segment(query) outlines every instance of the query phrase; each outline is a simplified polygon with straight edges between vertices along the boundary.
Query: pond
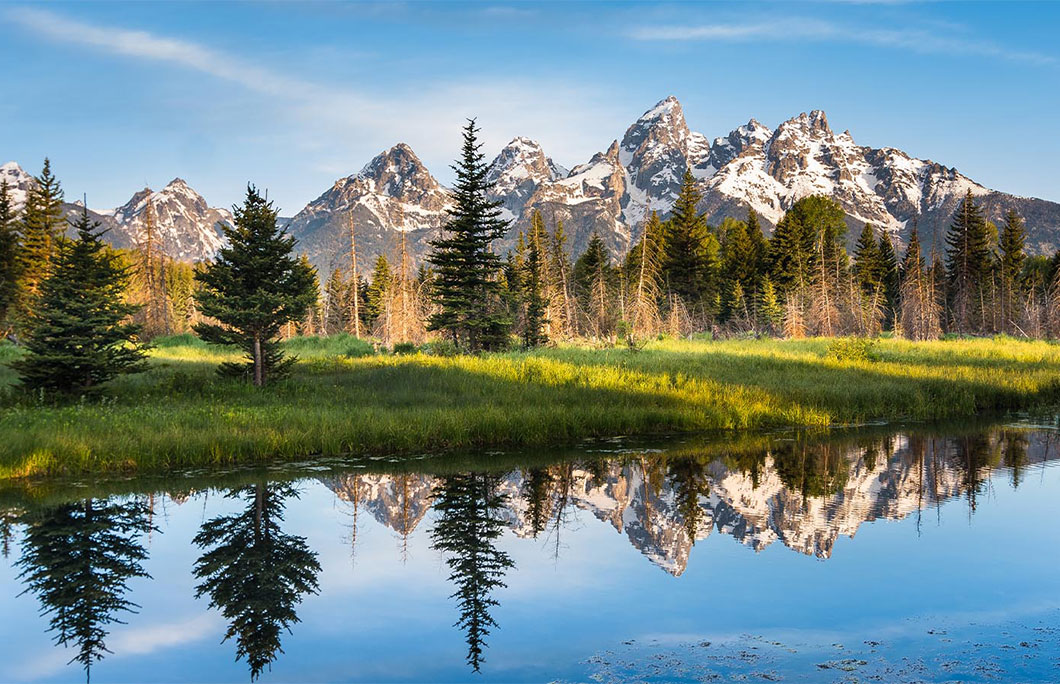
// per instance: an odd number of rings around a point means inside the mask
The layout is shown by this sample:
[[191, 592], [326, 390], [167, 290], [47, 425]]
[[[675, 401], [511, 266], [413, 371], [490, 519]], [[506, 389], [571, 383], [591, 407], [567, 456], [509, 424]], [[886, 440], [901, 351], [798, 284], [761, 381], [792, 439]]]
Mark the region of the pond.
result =
[[0, 571], [0, 681], [249, 681], [849, 681], [1060, 681], [1060, 474], [1058, 421], [1024, 418], [971, 426], [873, 426], [829, 432], [592, 441], [566, 451], [302, 463], [281, 468], [182, 473], [157, 479], [23, 482], [0, 487], [3, 553]]

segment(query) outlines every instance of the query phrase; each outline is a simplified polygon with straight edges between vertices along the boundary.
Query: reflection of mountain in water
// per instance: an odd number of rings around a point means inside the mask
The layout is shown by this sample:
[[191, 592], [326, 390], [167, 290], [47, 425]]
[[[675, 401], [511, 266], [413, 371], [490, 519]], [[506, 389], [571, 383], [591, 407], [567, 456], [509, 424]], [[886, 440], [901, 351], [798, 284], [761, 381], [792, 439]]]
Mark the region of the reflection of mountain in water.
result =
[[[1003, 429], [994, 433], [946, 439], [907, 435], [843, 443], [778, 442], [764, 452], [717, 457], [650, 453], [631, 455], [608, 461], [566, 463], [510, 472], [501, 479], [500, 491], [508, 500], [501, 517], [519, 538], [558, 533], [570, 520], [573, 509], [584, 511], [621, 533], [654, 564], [676, 576], [684, 572], [692, 545], [716, 531], [759, 551], [777, 541], [798, 552], [828, 559], [840, 535], [853, 537], [862, 523], [879, 519], [899, 520], [954, 497], [966, 496], [972, 508], [985, 479], [996, 466], [1008, 466], [1016, 482], [1023, 468], [1056, 457], [1048, 433]], [[324, 483], [342, 499], [368, 511], [379, 522], [406, 537], [423, 520], [432, 503], [433, 477], [421, 474], [364, 474], [325, 479]]]

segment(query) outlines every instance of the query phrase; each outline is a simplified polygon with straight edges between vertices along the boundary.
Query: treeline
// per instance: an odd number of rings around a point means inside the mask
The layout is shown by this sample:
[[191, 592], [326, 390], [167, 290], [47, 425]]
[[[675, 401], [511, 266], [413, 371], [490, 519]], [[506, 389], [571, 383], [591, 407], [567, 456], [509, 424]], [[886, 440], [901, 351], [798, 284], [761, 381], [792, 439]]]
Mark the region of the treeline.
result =
[[1028, 257], [1022, 217], [1010, 211], [1000, 229], [987, 220], [970, 191], [960, 202], [942, 244], [923, 245], [915, 225], [901, 254], [890, 233], [865, 225], [851, 253], [847, 251], [847, 218], [837, 202], [821, 195], [802, 198], [788, 210], [767, 239], [754, 211], [712, 227], [696, 209], [702, 198], [689, 171], [667, 220], [651, 212], [636, 242], [620, 261], [594, 233], [583, 253], [574, 260], [562, 222], [549, 226], [537, 212], [504, 260], [492, 248], [509, 230], [497, 202], [489, 200], [488, 168], [473, 120], [464, 129], [449, 219], [423, 264], [414, 270], [403, 232], [398, 257], [378, 256], [369, 275], [357, 271], [356, 230], [350, 225], [351, 268], [331, 271], [322, 287], [306, 257], [294, 257], [295, 241], [277, 226], [276, 210], [250, 186], [244, 206], [235, 208], [236, 225], [224, 228], [228, 244], [210, 264], [189, 265], [166, 258], [153, 207], [147, 202], [136, 249], [117, 251], [105, 246], [84, 209], [74, 239], [68, 238], [62, 190], [47, 161], [17, 214], [6, 183], [0, 185], [0, 333], [25, 342], [33, 354], [63, 354], [70, 369], [84, 363], [83, 345], [109, 349], [132, 340], [193, 330], [209, 341], [242, 346], [248, 364], [226, 366], [226, 372], [252, 374], [258, 384], [288, 368], [276, 341], [282, 337], [343, 332], [377, 339], [389, 347], [418, 345], [429, 340], [472, 352], [582, 338], [632, 345], [661, 334], [871, 336], [887, 331], [920, 341], [951, 333], [1060, 337], [1060, 257]]
[[[530, 348], [550, 340], [580, 338], [633, 341], [660, 334], [766, 335], [787, 337], [851, 335], [872, 336], [887, 330], [914, 340], [936, 339], [944, 334], [1006, 334], [1035, 338], [1060, 336], [1060, 257], [1027, 256], [1023, 218], [1010, 211], [1000, 229], [986, 219], [971, 193], [961, 200], [943, 244], [924, 245], [914, 225], [908, 246], [901, 250], [890, 233], [866, 224], [849, 253], [845, 212], [832, 198], [808, 196], [792, 205], [768, 239], [752, 209], [743, 220], [729, 218], [711, 227], [696, 210], [700, 197], [691, 174], [686, 174], [681, 192], [667, 221], [652, 213], [643, 226], [639, 240], [619, 263], [595, 233], [583, 254], [573, 261], [562, 221], [549, 228], [537, 211], [494, 277], [498, 287], [497, 309], [521, 344]], [[342, 268], [331, 272], [321, 300], [325, 333], [354, 332], [352, 300], [360, 300], [358, 329], [391, 342], [421, 342], [436, 304], [432, 299], [433, 270], [425, 266], [412, 274], [404, 248], [400, 269], [379, 255], [372, 272], [355, 283]]]

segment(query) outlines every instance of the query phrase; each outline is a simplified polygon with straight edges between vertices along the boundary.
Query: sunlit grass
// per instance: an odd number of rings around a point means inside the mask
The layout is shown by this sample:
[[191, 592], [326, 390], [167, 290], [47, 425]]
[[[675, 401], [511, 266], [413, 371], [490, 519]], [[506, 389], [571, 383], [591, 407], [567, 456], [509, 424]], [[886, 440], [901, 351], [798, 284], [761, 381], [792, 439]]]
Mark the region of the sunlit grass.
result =
[[936, 419], [969, 416], [989, 410], [1029, 408], [1060, 401], [1060, 345], [1004, 339], [951, 340], [928, 343], [881, 339], [874, 361], [841, 361], [827, 356], [830, 340], [658, 341], [639, 352], [571, 346], [526, 353], [516, 352], [473, 357], [397, 356], [374, 353], [369, 344], [344, 335], [330, 338], [296, 338], [286, 344], [301, 359], [291, 378], [262, 390], [215, 375], [216, 364], [239, 357], [236, 351], [209, 346], [187, 335], [157, 341], [149, 372], [116, 380], [105, 397], [71, 405], [56, 405], [13, 389], [14, 375], [3, 365], [18, 353], [0, 346], [0, 385], [9, 385], [0, 420], [0, 478], [44, 473], [142, 469], [153, 470], [351, 453], [419, 453], [444, 449], [569, 443], [585, 437], [687, 431], [849, 424], [874, 419]]

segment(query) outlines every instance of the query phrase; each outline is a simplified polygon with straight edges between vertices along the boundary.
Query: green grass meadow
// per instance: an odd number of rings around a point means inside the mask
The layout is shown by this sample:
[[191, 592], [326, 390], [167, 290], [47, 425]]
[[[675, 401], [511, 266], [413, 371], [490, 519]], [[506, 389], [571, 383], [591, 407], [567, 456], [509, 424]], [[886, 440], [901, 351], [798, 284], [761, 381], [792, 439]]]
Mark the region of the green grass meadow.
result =
[[832, 340], [654, 341], [641, 351], [574, 346], [473, 356], [375, 354], [368, 343], [342, 335], [328, 338], [296, 338], [284, 344], [300, 359], [291, 377], [262, 389], [215, 374], [218, 363], [238, 357], [235, 351], [209, 346], [189, 335], [156, 340], [149, 372], [116, 379], [101, 397], [61, 405], [18, 389], [14, 373], [4, 365], [19, 354], [11, 345], [0, 345], [0, 478], [107, 471], [164, 471], [179, 468], [299, 459], [314, 455], [405, 453], [418, 454], [454, 449], [559, 445], [599, 436], [790, 427], [822, 427], [876, 420], [936, 420], [968, 417], [999, 410], [1034, 409], [1060, 403], [1060, 346], [1047, 342], [1008, 339], [966, 339], [921, 343], [881, 339], [868, 357], [839, 360]]

